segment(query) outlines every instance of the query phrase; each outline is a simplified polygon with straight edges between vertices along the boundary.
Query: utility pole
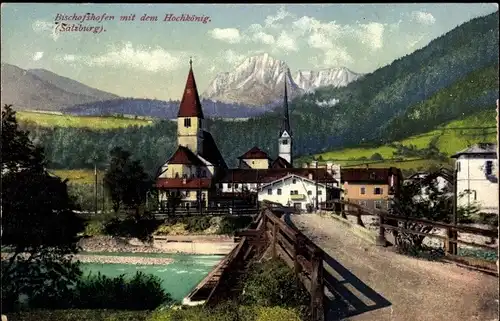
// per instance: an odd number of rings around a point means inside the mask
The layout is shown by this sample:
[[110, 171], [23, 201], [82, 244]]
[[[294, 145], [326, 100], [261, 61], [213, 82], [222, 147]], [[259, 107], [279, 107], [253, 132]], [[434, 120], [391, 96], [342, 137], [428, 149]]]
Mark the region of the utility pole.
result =
[[94, 197], [95, 205], [95, 214], [97, 217], [98, 209], [98, 187], [97, 170], [97, 162], [98, 161], [94, 160], [94, 167], [95, 185], [95, 199]]
[[316, 211], [320, 210], [319, 209], [318, 197], [318, 161], [315, 157], [315, 177], [316, 195]]

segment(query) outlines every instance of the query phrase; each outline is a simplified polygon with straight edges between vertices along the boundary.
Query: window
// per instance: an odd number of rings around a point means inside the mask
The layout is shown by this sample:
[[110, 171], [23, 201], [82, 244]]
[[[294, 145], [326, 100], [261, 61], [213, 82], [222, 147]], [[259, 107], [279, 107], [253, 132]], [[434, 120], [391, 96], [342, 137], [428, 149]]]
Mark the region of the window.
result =
[[310, 189], [307, 193], [308, 195], [312, 195], [312, 191]]
[[290, 193], [290, 195], [298, 195], [298, 190], [291, 190]]
[[365, 187], [361, 187], [360, 190], [360, 194], [362, 195], [366, 194], [366, 188]]
[[189, 118], [184, 118], [184, 127], [188, 128], [191, 127], [191, 119]]
[[456, 164], [456, 168], [457, 172], [460, 172], [461, 168], [461, 166], [459, 165], [461, 165], [460, 161], [457, 161]]
[[296, 179], [293, 179], [292, 182], [294, 184], [296, 184]]
[[381, 209], [382, 207], [381, 201], [376, 201], [375, 200], [374, 205], [376, 209]]
[[201, 175], [204, 179], [207, 175], [207, 174], [206, 170], [203, 170]]
[[282, 190], [281, 189], [277, 189], [277, 195], [282, 195]]
[[382, 188], [378, 188], [378, 187], [374, 189], [374, 193], [375, 195], [379, 195], [383, 194], [383, 190]]
[[318, 195], [322, 195], [322, 190], [319, 190], [318, 193]]
[[232, 188], [232, 184], [230, 183], [227, 184], [228, 188]]
[[238, 184], [236, 184], [238, 183], [234, 184], [234, 188], [237, 189], [238, 188]]
[[175, 174], [175, 178], [179, 178], [179, 174], [177, 171]]
[[286, 139], [285, 138], [282, 142], [282, 145], [287, 145], [288, 144], [288, 140]]
[[493, 162], [491, 161], [486, 161], [486, 164], [485, 169], [486, 175], [492, 175], [493, 169]]
[[255, 163], [255, 161], [252, 161], [252, 165], [256, 164]]
[[272, 195], [272, 189], [268, 189], [267, 191], [268, 195]]
[[187, 174], [183, 174], [182, 176], [185, 180], [187, 178]]
[[366, 206], [366, 201], [362, 200], [364, 201], [359, 201], [359, 205], [364, 206]]

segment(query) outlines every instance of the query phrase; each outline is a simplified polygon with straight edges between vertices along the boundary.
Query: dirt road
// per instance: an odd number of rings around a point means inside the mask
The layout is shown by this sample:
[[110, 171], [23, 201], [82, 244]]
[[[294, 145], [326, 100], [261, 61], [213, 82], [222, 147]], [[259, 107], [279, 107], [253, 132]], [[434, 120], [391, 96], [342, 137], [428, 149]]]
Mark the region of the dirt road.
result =
[[331, 257], [330, 261], [336, 268], [330, 273], [335, 277], [337, 286], [341, 291], [348, 308], [340, 309], [336, 303], [328, 317], [329, 320], [416, 321], [439, 321], [444, 320], [487, 321], [498, 320], [498, 278], [445, 263], [434, 262], [407, 257], [370, 244], [354, 235], [334, 220], [314, 214], [291, 216], [291, 221], [318, 245], [322, 247]]

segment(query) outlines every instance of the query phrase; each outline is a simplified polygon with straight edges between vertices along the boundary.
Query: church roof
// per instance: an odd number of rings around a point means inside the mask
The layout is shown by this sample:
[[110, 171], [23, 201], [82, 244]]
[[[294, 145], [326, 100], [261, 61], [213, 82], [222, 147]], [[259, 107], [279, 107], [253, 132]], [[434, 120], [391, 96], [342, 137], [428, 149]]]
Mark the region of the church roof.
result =
[[207, 160], [216, 167], [221, 168], [227, 168], [227, 164], [226, 164], [222, 155], [219, 150], [215, 141], [212, 136], [209, 132], [203, 131], [203, 153], [200, 155]]
[[284, 98], [283, 111], [284, 113], [280, 130], [280, 132], [279, 136], [281, 137], [285, 131], [292, 137], [292, 133], [290, 125], [289, 115], [288, 104], [287, 83], [287, 78], [285, 75], [284, 86]]
[[195, 80], [194, 74], [192, 68], [192, 62], [190, 59], [190, 67], [183, 96], [180, 104], [179, 111], [177, 117], [193, 117], [204, 118], [200, 100]]
[[280, 168], [293, 168], [292, 164], [291, 164], [285, 159], [281, 157], [277, 157], [272, 163], [270, 167], [275, 169]]
[[254, 146], [248, 151], [239, 157], [237, 158], [240, 159], [269, 159], [269, 156], [263, 151], [256, 146]]
[[156, 188], [165, 188], [170, 189], [168, 188], [185, 189], [203, 189], [210, 188], [213, 179], [207, 178], [158, 178], [156, 181]]
[[169, 164], [179, 164], [186, 165], [203, 166], [204, 164], [191, 150], [184, 146], [178, 146], [178, 148], [176, 151], [168, 161]]

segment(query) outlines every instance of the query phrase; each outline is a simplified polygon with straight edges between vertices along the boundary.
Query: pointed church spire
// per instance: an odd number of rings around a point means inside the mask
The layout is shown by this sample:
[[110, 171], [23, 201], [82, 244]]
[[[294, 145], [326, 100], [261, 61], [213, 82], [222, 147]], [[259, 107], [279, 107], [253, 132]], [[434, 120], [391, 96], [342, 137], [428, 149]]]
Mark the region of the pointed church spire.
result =
[[284, 114], [280, 132], [280, 136], [282, 135], [285, 130], [291, 137], [293, 135], [292, 134], [290, 126], [289, 115], [288, 103], [287, 84], [287, 78], [285, 73], [284, 90], [284, 106], [283, 104]]
[[183, 96], [180, 105], [178, 115], [177, 117], [195, 117], [203, 119], [204, 117], [199, 96], [192, 67], [192, 58], [190, 58], [189, 63], [190, 63], [190, 67]]

